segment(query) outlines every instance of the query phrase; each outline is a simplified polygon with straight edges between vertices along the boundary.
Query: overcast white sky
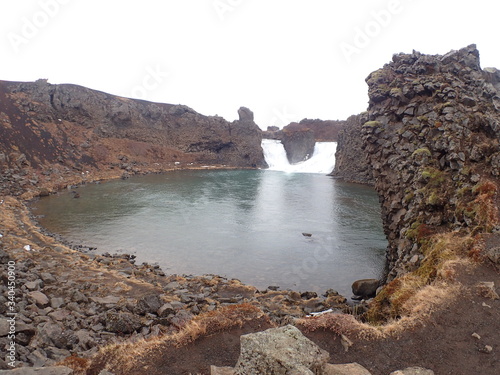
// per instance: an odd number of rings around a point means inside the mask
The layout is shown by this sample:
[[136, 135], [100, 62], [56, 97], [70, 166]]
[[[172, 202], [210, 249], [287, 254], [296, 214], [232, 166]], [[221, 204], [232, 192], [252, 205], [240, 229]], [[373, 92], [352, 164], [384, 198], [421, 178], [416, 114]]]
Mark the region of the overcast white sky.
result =
[[482, 67], [500, 67], [498, 20], [500, 6], [497, 0], [456, 1], [433, 0], [145, 0], [0, 0], [0, 80], [29, 81], [47, 77], [50, 83], [73, 83], [118, 95], [176, 104], [185, 104], [206, 115], [220, 115], [229, 120], [236, 120], [238, 107], [246, 106], [254, 111], [256, 122], [263, 128], [272, 125], [282, 126], [305, 118], [342, 119], [365, 110], [367, 106], [367, 87], [364, 80], [369, 73], [389, 62], [394, 53], [417, 51], [440, 55], [476, 42], [481, 54]]

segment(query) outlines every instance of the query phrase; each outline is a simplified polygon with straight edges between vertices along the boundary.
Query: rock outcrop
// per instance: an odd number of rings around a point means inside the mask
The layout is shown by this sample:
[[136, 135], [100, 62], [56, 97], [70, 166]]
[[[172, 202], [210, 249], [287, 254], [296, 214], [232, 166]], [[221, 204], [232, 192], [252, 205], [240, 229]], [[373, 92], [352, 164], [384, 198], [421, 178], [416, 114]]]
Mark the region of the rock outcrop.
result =
[[315, 142], [314, 133], [312, 130], [305, 128], [298, 130], [284, 130], [283, 132], [282, 141], [288, 160], [291, 164], [299, 163], [308, 159], [312, 156], [314, 152]]
[[339, 133], [337, 139], [337, 146], [335, 158], [335, 166], [334, 171], [330, 174], [333, 176], [349, 182], [359, 183], [373, 185], [374, 181], [372, 171], [372, 167], [369, 162], [366, 154], [363, 148], [364, 143], [361, 134], [362, 125], [366, 122], [367, 115], [365, 114], [351, 116], [343, 122], [342, 130]]
[[344, 126], [344, 121], [335, 120], [331, 120], [309, 119], [305, 118], [298, 123], [294, 122], [289, 124], [282, 129], [285, 131], [294, 131], [304, 129], [309, 129], [313, 131], [315, 140], [319, 142], [336, 142], [338, 138], [339, 133]]
[[253, 114], [246, 108], [239, 109], [240, 121], [229, 122], [218, 116], [203, 116], [187, 106], [155, 103], [115, 96], [76, 85], [52, 85], [43, 80], [32, 83], [24, 83], [0, 81], [0, 169], [2, 173], [1, 187], [5, 189], [14, 185], [20, 189], [37, 185], [35, 175], [28, 176], [30, 167], [48, 175], [55, 169], [68, 169], [72, 171], [101, 170], [123, 167], [129, 174], [146, 165], [161, 165], [165, 170], [171, 165], [192, 164], [225, 165], [235, 167], [264, 167], [265, 162], [261, 146], [261, 129], [253, 122]]
[[468, 233], [491, 232], [498, 218], [494, 201], [498, 190], [500, 171], [500, 75], [497, 69], [480, 69], [479, 53], [474, 44], [458, 51], [432, 56], [417, 52], [394, 55], [392, 61], [370, 75], [367, 79], [370, 100], [368, 118], [362, 127], [364, 149], [372, 169], [376, 189], [381, 199], [384, 229], [389, 241], [387, 256], [387, 280], [391, 279], [417, 268], [424, 257], [421, 247], [427, 237], [436, 233], [446, 231], [464, 231]]

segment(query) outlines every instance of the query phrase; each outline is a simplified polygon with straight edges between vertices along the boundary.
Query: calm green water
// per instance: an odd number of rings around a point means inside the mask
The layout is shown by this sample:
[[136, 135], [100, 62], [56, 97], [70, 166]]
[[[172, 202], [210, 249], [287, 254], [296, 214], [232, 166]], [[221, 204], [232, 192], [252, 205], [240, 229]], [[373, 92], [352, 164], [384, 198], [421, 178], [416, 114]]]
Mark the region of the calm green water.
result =
[[[45, 215], [40, 220], [44, 227], [74, 243], [97, 247], [97, 252], [130, 253], [136, 254], [138, 262], [158, 263], [166, 273], [189, 274], [219, 274], [264, 288], [270, 285], [278, 285], [283, 289], [308, 290], [321, 292], [331, 287], [350, 296], [350, 285], [355, 279], [379, 277], [383, 269], [386, 241], [382, 231], [378, 199], [372, 188], [340, 182], [322, 174], [299, 174], [260, 170], [243, 170], [238, 171], [183, 171], [133, 178], [77, 188], [81, 198], [75, 200], [69, 192], [41, 199], [35, 205], [35, 215]], [[312, 237], [303, 237], [302, 232], [312, 233]]]

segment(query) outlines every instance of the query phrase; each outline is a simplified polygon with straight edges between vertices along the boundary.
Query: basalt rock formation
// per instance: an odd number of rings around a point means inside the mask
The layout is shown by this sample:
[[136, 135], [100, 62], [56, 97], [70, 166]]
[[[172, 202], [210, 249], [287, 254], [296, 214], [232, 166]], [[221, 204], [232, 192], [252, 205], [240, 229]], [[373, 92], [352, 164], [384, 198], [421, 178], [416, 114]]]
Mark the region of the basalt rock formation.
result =
[[313, 155], [314, 151], [315, 142], [314, 133], [311, 129], [303, 128], [304, 129], [292, 130], [283, 130], [282, 142], [288, 159], [291, 164], [299, 163], [308, 159]]
[[240, 120], [229, 122], [218, 116], [203, 116], [187, 106], [155, 103], [115, 96], [76, 85], [51, 85], [46, 80], [24, 83], [0, 81], [0, 168], [2, 172], [1, 188], [5, 191], [22, 191], [24, 186], [35, 185], [40, 176], [27, 170], [36, 170], [45, 175], [53, 175], [54, 169], [83, 172], [123, 167], [129, 174], [145, 166], [159, 166], [164, 169], [174, 165], [191, 163], [195, 164], [224, 165], [235, 167], [260, 167], [265, 165], [261, 144], [261, 131], [254, 122], [252, 112], [243, 108], [239, 110]]
[[289, 124], [282, 129], [285, 131], [293, 131], [300, 130], [305, 128], [313, 130], [315, 140], [321, 142], [336, 142], [338, 138], [338, 134], [344, 126], [344, 121], [332, 120], [309, 119], [305, 118], [298, 123], [294, 122]]
[[482, 233], [492, 231], [497, 223], [496, 203], [500, 172], [500, 70], [490, 69], [481, 70], [478, 51], [474, 44], [458, 51], [432, 56], [417, 52], [394, 55], [392, 61], [367, 77], [370, 101], [367, 121], [362, 127], [364, 149], [371, 166], [376, 189], [381, 199], [384, 229], [389, 241], [387, 256], [387, 279], [389, 280], [418, 268], [423, 260], [432, 261], [422, 250], [425, 239], [434, 234], [448, 232]]
[[367, 120], [367, 114], [360, 114], [351, 116], [343, 122], [343, 128], [339, 133], [337, 139], [337, 146], [335, 158], [335, 166], [334, 171], [330, 174], [333, 176], [349, 182], [360, 183], [370, 185], [374, 185], [372, 170], [372, 166], [369, 164], [367, 156], [363, 149], [363, 139], [360, 137], [362, 126]]

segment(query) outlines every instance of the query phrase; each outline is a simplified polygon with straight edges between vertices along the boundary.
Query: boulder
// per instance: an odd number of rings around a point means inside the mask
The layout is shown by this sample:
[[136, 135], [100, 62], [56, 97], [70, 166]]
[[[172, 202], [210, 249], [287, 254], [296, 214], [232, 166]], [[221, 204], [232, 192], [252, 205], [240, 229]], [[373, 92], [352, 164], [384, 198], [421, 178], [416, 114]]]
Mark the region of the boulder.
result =
[[130, 313], [124, 312], [118, 312], [111, 310], [106, 313], [105, 318], [106, 330], [110, 332], [126, 334], [131, 333], [141, 328], [142, 324], [140, 318], [136, 315]]
[[352, 285], [352, 291], [355, 296], [359, 296], [363, 298], [369, 298], [374, 297], [379, 286], [379, 280], [375, 279], [362, 279], [355, 281]]
[[140, 314], [152, 313], [156, 314], [157, 312], [163, 304], [159, 296], [155, 294], [149, 294], [140, 299], [137, 304], [136, 309], [137, 313]]
[[329, 359], [329, 354], [307, 338], [294, 326], [289, 325], [282, 327], [269, 329], [265, 331], [244, 335], [240, 337], [241, 349], [240, 355], [235, 370], [235, 374], [239, 375], [280, 374], [291, 374], [293, 369], [298, 374], [323, 374], [325, 366]]

